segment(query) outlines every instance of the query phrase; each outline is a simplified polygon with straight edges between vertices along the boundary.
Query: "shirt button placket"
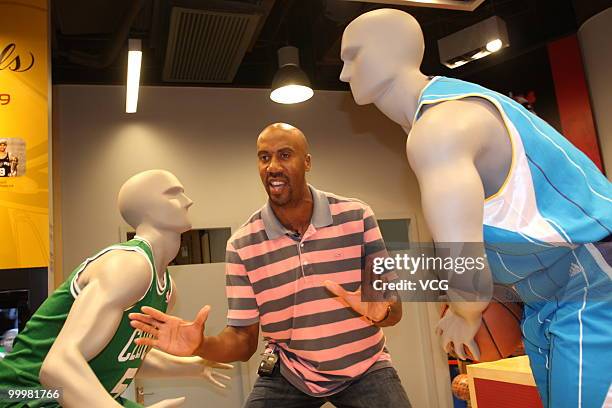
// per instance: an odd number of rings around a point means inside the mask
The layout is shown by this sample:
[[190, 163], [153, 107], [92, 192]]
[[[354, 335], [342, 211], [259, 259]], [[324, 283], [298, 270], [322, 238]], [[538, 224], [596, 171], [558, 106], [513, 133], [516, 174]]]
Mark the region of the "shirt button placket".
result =
[[307, 265], [307, 262], [302, 260], [302, 254], [301, 250], [304, 246], [305, 245], [301, 242], [296, 244], [297, 249], [298, 253], [298, 257], [300, 265], [300, 268], [302, 273], [302, 277], [305, 279], [306, 279], [306, 275], [305, 273], [304, 266]]

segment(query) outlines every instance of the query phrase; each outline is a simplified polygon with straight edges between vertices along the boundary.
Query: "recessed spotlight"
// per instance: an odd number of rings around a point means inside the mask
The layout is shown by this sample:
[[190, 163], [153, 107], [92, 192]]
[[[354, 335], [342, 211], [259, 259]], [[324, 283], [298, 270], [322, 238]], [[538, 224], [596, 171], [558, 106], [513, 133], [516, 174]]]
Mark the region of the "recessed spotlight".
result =
[[503, 44], [501, 40], [500, 39], [496, 39], [491, 41], [486, 44], [486, 48], [489, 52], [493, 53], [499, 51], [502, 47]]

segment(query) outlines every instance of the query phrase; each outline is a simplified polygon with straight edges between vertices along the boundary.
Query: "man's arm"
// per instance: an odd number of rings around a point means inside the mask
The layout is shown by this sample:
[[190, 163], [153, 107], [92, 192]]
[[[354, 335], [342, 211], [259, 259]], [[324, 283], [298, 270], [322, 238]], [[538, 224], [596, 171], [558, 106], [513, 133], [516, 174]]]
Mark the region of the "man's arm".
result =
[[226, 247], [225, 271], [226, 279], [226, 293], [228, 304], [228, 325], [222, 332], [215, 336], [205, 338], [199, 350], [201, 356], [221, 362], [239, 361], [248, 361], [257, 349], [259, 334], [259, 311], [254, 291], [245, 266], [240, 255], [230, 239]]
[[[475, 163], [477, 155], [482, 151], [483, 142], [496, 124], [476, 109], [470, 110], [466, 103], [450, 101], [430, 108], [415, 125], [410, 135], [407, 146], [408, 158], [419, 182], [423, 212], [436, 244], [453, 244], [451, 249], [459, 249], [461, 243], [467, 243], [461, 252], [454, 255], [465, 257], [484, 257], [483, 234], [483, 205], [485, 197], [483, 184]], [[448, 351], [450, 343], [454, 343], [456, 355], [464, 358], [463, 345], [470, 347], [474, 356], [478, 354], [477, 345], [471, 340], [480, 326], [482, 312], [488, 304], [492, 290], [492, 278], [487, 262], [478, 276], [467, 273], [460, 274], [450, 271], [448, 296], [451, 302], [449, 311], [438, 327], [442, 332], [444, 346]], [[458, 111], [462, 112], [462, 117], [457, 116]], [[457, 122], [453, 122], [452, 118], [458, 118]]]
[[[364, 211], [364, 252], [366, 269], [365, 273], [369, 276], [373, 276], [373, 267], [375, 258], [385, 258], [389, 257], [378, 223], [374, 214], [369, 206]], [[376, 326], [383, 327], [395, 326], [401, 320], [403, 311], [400, 297], [395, 293], [395, 298], [387, 308], [386, 316], [379, 321], [374, 323]], [[387, 279], [397, 277], [395, 271], [389, 271], [379, 277]]]
[[224, 363], [236, 361], [247, 361], [256, 351], [259, 332], [259, 323], [243, 327], [228, 326], [215, 336], [204, 336], [205, 323], [210, 307], [207, 305], [201, 309], [194, 321], [187, 321], [167, 314], [150, 307], [144, 307], [141, 313], [133, 313], [129, 315], [132, 327], [139, 329], [153, 336], [151, 337], [135, 339], [136, 344], [155, 347], [167, 353], [177, 356], [191, 356], [196, 355], [208, 360]]
[[[87, 284], [75, 301], [64, 325], [43, 363], [40, 373], [41, 384], [48, 388], [61, 388], [64, 392], [59, 402], [65, 407], [121, 407], [102, 385], [88, 363], [105, 348], [115, 334], [125, 309], [140, 299], [146, 291], [151, 280], [151, 268], [141, 255], [131, 252], [113, 251], [104, 255], [86, 268]], [[174, 406], [166, 403], [158, 406]]]
[[363, 255], [364, 261], [364, 269], [362, 273], [362, 285], [357, 291], [351, 292], [346, 291], [342, 286], [335, 282], [327, 280], [323, 283], [329, 290], [356, 311], [370, 320], [375, 325], [379, 327], [386, 327], [396, 325], [402, 318], [402, 301], [396, 293], [391, 296], [387, 293], [376, 292], [372, 287], [372, 278], [388, 280], [396, 277], [395, 271], [389, 271], [379, 276], [374, 274], [374, 259], [388, 257], [387, 250], [375, 217], [371, 209], [366, 206], [363, 216], [364, 229], [363, 240], [364, 251]]
[[[137, 374], [138, 378], [188, 377], [194, 377], [203, 378], [215, 385], [221, 388], [225, 388], [225, 385], [214, 378], [215, 375], [221, 379], [230, 380], [229, 376], [214, 371], [214, 369], [231, 369], [234, 367], [229, 364], [218, 363], [206, 360], [199, 357], [179, 357], [168, 354], [156, 349], [152, 349], [147, 354]], [[170, 277], [172, 290], [167, 309], [170, 313], [176, 304], [177, 293], [177, 288], [174, 281]]]
[[197, 354], [203, 358], [224, 363], [236, 361], [248, 361], [256, 351], [259, 337], [259, 323], [248, 326], [240, 327], [228, 326], [215, 336], [205, 336], [201, 346], [197, 349]]
[[257, 349], [259, 333], [259, 313], [252, 288], [245, 268], [237, 252], [229, 241], [226, 250], [226, 292], [228, 300], [228, 326], [215, 336], [204, 336], [205, 323], [210, 307], [206, 306], [200, 310], [195, 320], [191, 322], [163, 313], [152, 308], [143, 308], [143, 314], [131, 313], [132, 326], [151, 334], [151, 338], [136, 339], [136, 343], [156, 347], [167, 353], [179, 356], [188, 356], [197, 355], [208, 360], [226, 363], [237, 361], [248, 361]]

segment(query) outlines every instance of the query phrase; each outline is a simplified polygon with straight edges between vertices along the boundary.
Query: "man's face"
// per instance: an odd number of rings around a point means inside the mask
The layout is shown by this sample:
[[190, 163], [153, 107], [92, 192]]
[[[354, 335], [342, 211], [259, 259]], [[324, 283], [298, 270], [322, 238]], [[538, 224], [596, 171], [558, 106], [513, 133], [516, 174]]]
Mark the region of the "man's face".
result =
[[349, 83], [355, 102], [359, 105], [364, 105], [376, 102], [390, 86], [396, 75], [396, 71], [394, 68], [394, 62], [389, 55], [384, 55], [384, 46], [376, 47], [365, 38], [361, 38], [362, 34], [353, 30], [347, 29], [342, 39], [341, 58], [344, 64], [340, 77], [341, 81]]
[[270, 200], [278, 206], [283, 206], [300, 199], [304, 188], [306, 184], [305, 173], [310, 170], [310, 156], [306, 152], [305, 144], [288, 130], [278, 129], [266, 130], [259, 138], [257, 144], [258, 166], [260, 177]]
[[7, 147], [7, 144], [3, 143], [0, 143], [0, 152], [5, 152]]
[[188, 216], [188, 210], [194, 202], [185, 194], [182, 184], [174, 176], [168, 175], [161, 179], [155, 193], [152, 195], [147, 212], [147, 216], [160, 228], [169, 230], [181, 233], [190, 230], [192, 226]]

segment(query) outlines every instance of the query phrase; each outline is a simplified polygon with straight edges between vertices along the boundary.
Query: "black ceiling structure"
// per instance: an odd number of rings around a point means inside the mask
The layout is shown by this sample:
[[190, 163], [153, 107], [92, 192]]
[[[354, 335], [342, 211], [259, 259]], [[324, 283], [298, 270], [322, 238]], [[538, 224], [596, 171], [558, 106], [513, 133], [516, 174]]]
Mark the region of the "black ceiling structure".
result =
[[[125, 84], [127, 56], [127, 38], [140, 38], [143, 42], [143, 61], [141, 84], [169, 86], [212, 86], [269, 88], [277, 68], [277, 49], [289, 44], [299, 48], [302, 68], [308, 75], [315, 89], [346, 90], [347, 86], [338, 80], [342, 65], [339, 55], [342, 32], [350, 21], [363, 12], [382, 7], [391, 7], [404, 10], [415, 16], [422, 26], [426, 41], [426, 50], [422, 69], [424, 73], [432, 75], [447, 75], [460, 78], [473, 77], [480, 71], [525, 54], [554, 40], [576, 32], [581, 24], [591, 16], [612, 5], [612, 0], [487, 0], [473, 12], [423, 7], [409, 7], [339, 0], [91, 0], [85, 2], [77, 0], [53, 0], [52, 5], [52, 72], [53, 84], [95, 84], [116, 85]], [[164, 65], [167, 58], [169, 39], [172, 35], [172, 15], [175, 8], [256, 15], [256, 23], [248, 30], [252, 38], [242, 46], [244, 56], [237, 61], [232, 80], [222, 83], [199, 81], [187, 81], [177, 82], [164, 79]], [[453, 70], [444, 67], [439, 60], [436, 40], [494, 15], [501, 17], [507, 24], [511, 46], [496, 54]], [[212, 47], [222, 47], [227, 39], [220, 38]], [[189, 61], [190, 55], [183, 55], [183, 61]]]

